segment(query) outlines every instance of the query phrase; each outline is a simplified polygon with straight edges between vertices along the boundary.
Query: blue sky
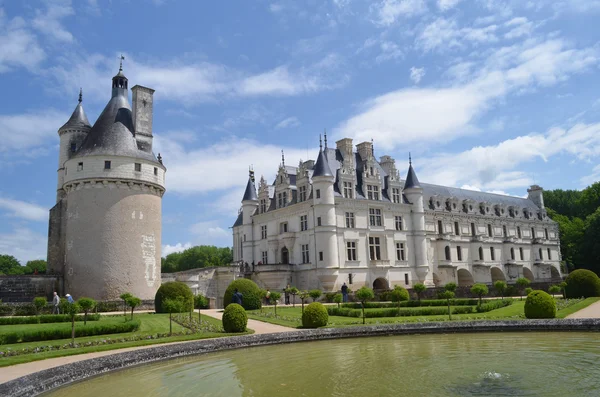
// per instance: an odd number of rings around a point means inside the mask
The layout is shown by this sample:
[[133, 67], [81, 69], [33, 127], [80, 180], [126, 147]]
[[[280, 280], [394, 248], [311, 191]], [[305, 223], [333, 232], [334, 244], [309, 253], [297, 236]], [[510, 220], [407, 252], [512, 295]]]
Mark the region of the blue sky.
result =
[[85, 109], [92, 124], [110, 98], [110, 78], [117, 72], [119, 54], [125, 54], [124, 71], [132, 85], [139, 84], [156, 89], [154, 115], [155, 151], [162, 154], [167, 170], [167, 191], [163, 200], [163, 255], [196, 244], [231, 245], [230, 228], [237, 215], [250, 163], [258, 174], [273, 180], [283, 148], [287, 164], [297, 165], [300, 159], [317, 158], [318, 136], [326, 127], [330, 144], [343, 137], [374, 141], [376, 156], [392, 155], [404, 176], [409, 150], [421, 181], [524, 196], [529, 185], [536, 183], [546, 188], [580, 189], [600, 178], [600, 26], [600, 0], [380, 0], [234, 1], [220, 2], [157, 0], [0, 1], [0, 160], [0, 252], [23, 259], [46, 258], [47, 212], [55, 203], [58, 131], [76, 105], [79, 88], [83, 88]]

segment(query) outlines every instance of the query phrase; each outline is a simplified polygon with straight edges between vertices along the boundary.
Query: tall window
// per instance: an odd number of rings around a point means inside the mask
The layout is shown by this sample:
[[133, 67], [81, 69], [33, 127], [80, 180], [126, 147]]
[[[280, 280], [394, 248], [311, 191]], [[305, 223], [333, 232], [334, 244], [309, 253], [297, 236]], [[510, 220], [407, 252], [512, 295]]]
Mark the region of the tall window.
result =
[[395, 229], [399, 231], [403, 230], [402, 216], [395, 216]]
[[381, 251], [380, 238], [378, 237], [369, 237], [369, 248], [370, 260], [381, 260]]
[[282, 208], [286, 206], [287, 202], [287, 193], [285, 192], [281, 192], [283, 193], [278, 193], [278, 208]]
[[352, 182], [343, 181], [343, 196], [346, 198], [353, 198], [353, 186]]
[[379, 186], [373, 185], [367, 185], [367, 196], [369, 200], [379, 200]]
[[392, 188], [392, 201], [395, 203], [400, 203], [401, 201], [400, 189], [398, 188]]
[[521, 231], [520, 226], [517, 226], [517, 236], [520, 240], [521, 236]]
[[482, 247], [479, 247], [479, 260], [483, 260], [484, 256], [483, 249]]
[[405, 250], [404, 243], [399, 242], [397, 243], [396, 244], [396, 260], [401, 261], [405, 261]]
[[267, 264], [268, 262], [268, 252], [266, 251], [262, 251], [261, 254], [262, 260], [262, 264]]
[[506, 225], [503, 225], [503, 235], [504, 237], [508, 237], [507, 230], [507, 229]]
[[323, 261], [324, 256], [323, 251], [320, 251], [319, 254], [319, 260], [322, 261]]
[[141, 163], [134, 163], [134, 167], [136, 168], [134, 168], [136, 172], [141, 172]]
[[495, 251], [494, 247], [490, 247], [490, 253], [492, 262], [493, 261], [495, 261]]
[[307, 197], [306, 196], [307, 187], [305, 186], [300, 186], [298, 189], [299, 197], [299, 201], [301, 202], [306, 201]]
[[286, 233], [288, 230], [288, 226], [287, 222], [283, 222], [281, 223], [280, 224], [280, 233]]
[[471, 234], [472, 236], [476, 236], [476, 232], [475, 223], [471, 223]]
[[319, 199], [320, 199], [321, 195], [320, 194], [320, 189], [316, 189], [316, 198]]
[[551, 260], [552, 259], [551, 250], [552, 249], [548, 248], [547, 249], [548, 260]]
[[544, 230], [545, 235], [545, 239], [548, 240], [549, 238], [548, 230], [546, 227]]
[[460, 246], [457, 246], [457, 257], [458, 261], [462, 261], [462, 250]]
[[491, 237], [493, 236], [492, 225], [490, 224], [488, 224], [488, 236]]
[[443, 224], [441, 220], [438, 220], [438, 234], [440, 234], [444, 233], [443, 226]]
[[459, 224], [458, 222], [454, 222], [454, 230], [456, 236], [460, 235], [460, 229]]
[[302, 231], [306, 231], [308, 228], [307, 215], [303, 215], [301, 216], [300, 217], [300, 230]]
[[355, 261], [357, 260], [356, 243], [357, 242], [352, 241], [348, 241], [346, 245], [347, 245], [347, 260], [350, 261]]
[[371, 208], [369, 210], [369, 215], [370, 225], [373, 226], [382, 226], [382, 220], [381, 209]]
[[265, 213], [267, 210], [267, 200], [265, 199], [261, 199], [260, 202], [260, 211], [261, 213]]
[[267, 225], [262, 225], [261, 228], [261, 237], [262, 239], [266, 239], [267, 237]]
[[451, 259], [451, 255], [450, 248], [451, 247], [447, 246], [445, 248], [445, 259], [448, 261], [452, 260]]
[[302, 258], [302, 262], [303, 264], [310, 263], [309, 252], [309, 245], [307, 244], [303, 245], [301, 245]]
[[322, 224], [322, 219], [321, 217], [317, 217], [317, 226], [321, 226]]
[[345, 215], [346, 228], [354, 228], [355, 226], [355, 222], [354, 213], [350, 212], [346, 212]]
[[405, 285], [408, 285], [409, 283], [409, 276], [406, 272], [404, 275], [405, 283]]
[[543, 260], [543, 252], [541, 248], [539, 248], [539, 260]]
[[532, 239], [536, 238], [535, 230], [532, 226], [531, 231], [531, 237]]
[[514, 260], [515, 260], [515, 255], [514, 248], [511, 247], [510, 251], [511, 259]]
[[520, 260], [522, 261], [524, 257], [523, 252], [523, 248], [521, 247], [519, 247], [519, 252]]

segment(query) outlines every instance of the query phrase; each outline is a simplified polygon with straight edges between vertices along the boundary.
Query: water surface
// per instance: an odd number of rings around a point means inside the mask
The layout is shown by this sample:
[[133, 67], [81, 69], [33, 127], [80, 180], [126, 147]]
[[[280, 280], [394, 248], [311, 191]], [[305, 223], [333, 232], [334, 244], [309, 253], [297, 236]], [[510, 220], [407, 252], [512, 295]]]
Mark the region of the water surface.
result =
[[600, 397], [600, 333], [480, 333], [465, 334], [416, 335], [350, 339], [247, 348], [166, 361], [111, 373], [59, 389], [45, 395], [65, 397], [107, 396], [113, 397], [254, 396], [337, 396], [342, 397], [361, 396], [541, 396]]

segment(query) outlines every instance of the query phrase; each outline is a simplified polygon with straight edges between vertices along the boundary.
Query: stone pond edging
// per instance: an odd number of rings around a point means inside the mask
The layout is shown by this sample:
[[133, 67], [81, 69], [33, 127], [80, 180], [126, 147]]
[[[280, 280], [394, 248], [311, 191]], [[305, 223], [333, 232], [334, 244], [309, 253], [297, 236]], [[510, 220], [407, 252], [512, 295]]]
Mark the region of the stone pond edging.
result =
[[460, 322], [442, 322], [395, 324], [300, 330], [290, 332], [206, 339], [124, 352], [77, 362], [37, 372], [0, 384], [0, 396], [34, 396], [71, 383], [112, 371], [164, 360], [240, 348], [307, 341], [314, 341], [341, 338], [419, 334], [449, 333], [550, 331], [600, 331], [600, 319], [554, 319], [550, 320], [505, 320]]

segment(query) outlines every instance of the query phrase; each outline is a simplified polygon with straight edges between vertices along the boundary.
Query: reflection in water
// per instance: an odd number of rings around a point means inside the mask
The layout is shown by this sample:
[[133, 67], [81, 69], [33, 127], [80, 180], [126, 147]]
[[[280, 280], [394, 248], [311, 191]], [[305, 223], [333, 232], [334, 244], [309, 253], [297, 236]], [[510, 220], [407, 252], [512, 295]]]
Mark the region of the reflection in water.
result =
[[98, 396], [156, 397], [169, 396], [328, 396], [401, 395], [453, 397], [458, 396], [600, 396], [600, 335], [596, 333], [488, 333], [478, 334], [423, 335], [347, 339], [250, 348], [223, 352], [147, 365], [102, 376], [58, 390], [48, 396], [75, 397]]

